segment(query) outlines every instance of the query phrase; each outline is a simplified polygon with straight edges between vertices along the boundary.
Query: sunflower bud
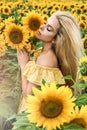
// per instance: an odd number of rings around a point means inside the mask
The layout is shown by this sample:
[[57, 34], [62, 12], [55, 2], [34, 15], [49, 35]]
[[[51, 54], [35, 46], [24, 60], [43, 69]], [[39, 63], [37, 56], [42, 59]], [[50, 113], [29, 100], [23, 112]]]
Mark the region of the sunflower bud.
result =
[[87, 76], [87, 63], [83, 62], [80, 67], [80, 69], [81, 75], [86, 76]]

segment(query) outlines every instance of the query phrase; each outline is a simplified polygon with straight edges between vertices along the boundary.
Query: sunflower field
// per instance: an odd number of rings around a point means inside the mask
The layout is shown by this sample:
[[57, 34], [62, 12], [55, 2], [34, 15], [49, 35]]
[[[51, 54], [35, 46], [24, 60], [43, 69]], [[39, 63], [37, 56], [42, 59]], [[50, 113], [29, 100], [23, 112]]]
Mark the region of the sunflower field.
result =
[[[3, 124], [7, 119], [16, 118], [16, 122], [13, 123], [14, 125], [13, 129], [16, 130], [78, 130], [87, 130], [87, 0], [42, 0], [0, 0], [0, 130], [3, 130]], [[26, 112], [21, 113], [17, 114], [17, 112], [20, 100], [21, 92], [21, 83], [20, 68], [18, 64], [17, 57], [17, 49], [21, 49], [25, 48], [31, 54], [31, 58], [35, 58], [40, 52], [40, 48], [42, 47], [42, 44], [35, 36], [36, 31], [39, 29], [40, 25], [44, 23], [47, 19], [50, 16], [58, 10], [67, 11], [72, 13], [75, 17], [79, 24], [81, 32], [82, 43], [84, 56], [80, 59], [79, 64], [79, 68], [76, 81], [73, 86], [74, 92], [74, 96], [71, 90], [67, 87], [63, 86], [57, 89], [55, 82], [51, 83], [49, 87], [44, 80], [42, 84], [40, 90], [33, 88], [34, 95], [29, 95], [26, 100], [27, 104], [27, 108]], [[67, 76], [63, 77], [69, 80], [72, 77]], [[52, 94], [50, 97], [50, 92]], [[54, 91], [54, 93], [51, 92]], [[32, 104], [31, 102], [32, 99]]]

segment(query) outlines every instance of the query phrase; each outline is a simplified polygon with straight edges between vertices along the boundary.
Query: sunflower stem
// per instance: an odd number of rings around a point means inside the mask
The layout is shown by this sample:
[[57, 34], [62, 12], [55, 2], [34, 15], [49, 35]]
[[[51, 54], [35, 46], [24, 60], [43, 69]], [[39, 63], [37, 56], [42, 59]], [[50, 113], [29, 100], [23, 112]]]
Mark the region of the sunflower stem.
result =
[[74, 85], [74, 96], [77, 97], [79, 95], [78, 90], [79, 86], [78, 88], [79, 82], [79, 71], [77, 72], [76, 81]]

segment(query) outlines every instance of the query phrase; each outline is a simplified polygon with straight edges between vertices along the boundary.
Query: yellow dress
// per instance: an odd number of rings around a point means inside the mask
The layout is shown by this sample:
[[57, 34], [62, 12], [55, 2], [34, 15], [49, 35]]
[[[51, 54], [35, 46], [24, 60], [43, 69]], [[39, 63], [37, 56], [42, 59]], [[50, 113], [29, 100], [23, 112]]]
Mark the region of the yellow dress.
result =
[[[65, 84], [65, 82], [63, 78], [62, 79], [63, 76], [59, 68], [53, 68], [39, 65], [34, 62], [36, 61], [29, 61], [26, 65], [23, 72], [23, 75], [26, 76], [27, 80], [30, 82], [40, 86], [42, 83], [43, 78], [45, 80], [47, 84], [49, 84], [53, 81], [54, 81], [58, 84]], [[25, 101], [26, 100], [22, 97], [21, 103], [19, 108], [19, 112], [20, 112], [26, 109]]]

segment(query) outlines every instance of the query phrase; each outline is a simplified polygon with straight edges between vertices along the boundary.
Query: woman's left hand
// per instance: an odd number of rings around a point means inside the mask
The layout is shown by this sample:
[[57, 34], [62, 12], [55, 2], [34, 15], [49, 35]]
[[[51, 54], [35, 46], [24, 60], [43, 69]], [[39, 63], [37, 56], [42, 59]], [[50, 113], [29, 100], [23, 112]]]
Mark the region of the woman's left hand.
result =
[[21, 70], [23, 70], [23, 69], [28, 61], [29, 61], [30, 57], [29, 58], [29, 53], [24, 49], [20, 50], [22, 49], [18, 49], [17, 52], [17, 56], [18, 62], [20, 66]]

